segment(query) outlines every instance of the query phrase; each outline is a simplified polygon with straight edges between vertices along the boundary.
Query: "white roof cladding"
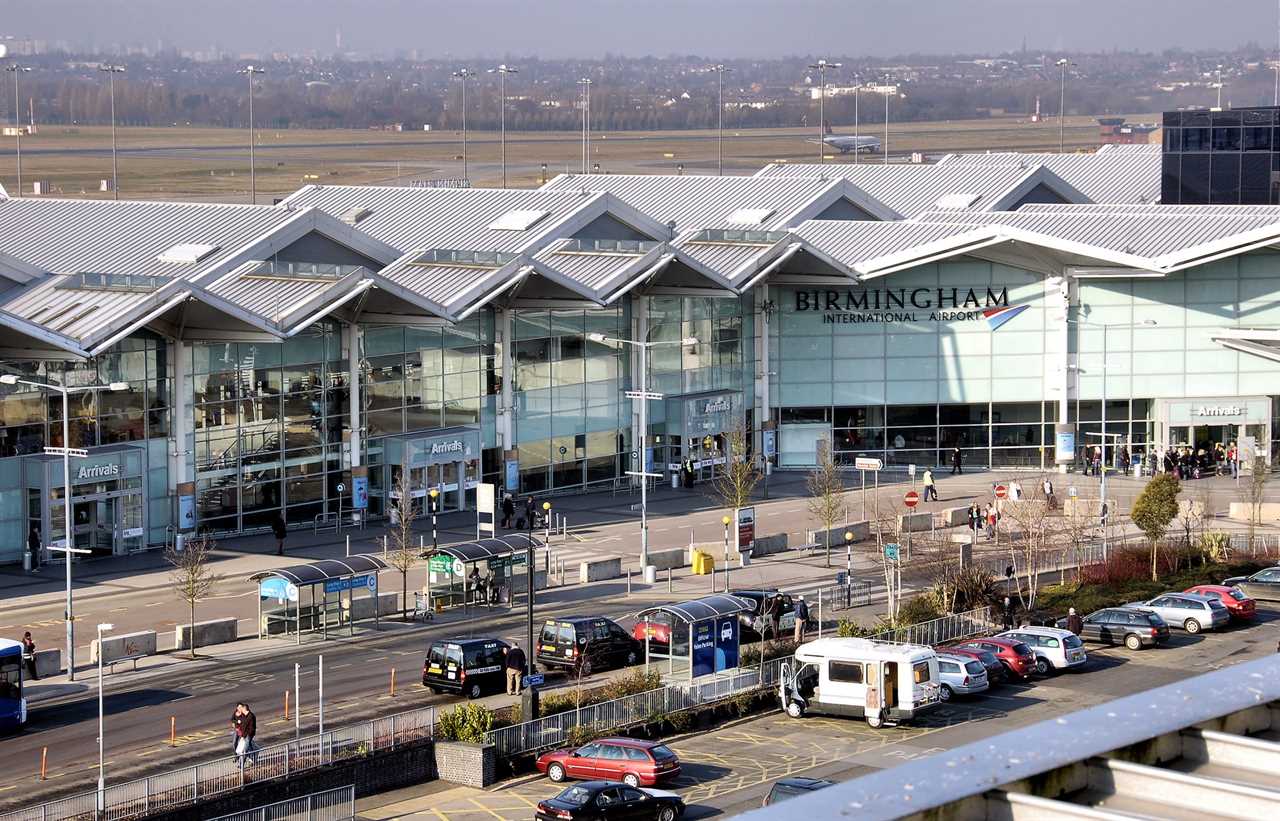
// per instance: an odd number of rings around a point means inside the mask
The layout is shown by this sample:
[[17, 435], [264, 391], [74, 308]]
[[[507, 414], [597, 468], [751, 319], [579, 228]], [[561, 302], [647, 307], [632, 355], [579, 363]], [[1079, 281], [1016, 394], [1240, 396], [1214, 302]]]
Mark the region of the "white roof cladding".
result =
[[[1049, 170], [1040, 166], [1002, 165], [955, 165], [857, 163], [806, 164], [774, 163], [758, 171], [756, 177], [821, 177], [847, 180], [866, 198], [876, 200], [895, 213], [895, 219], [908, 219], [935, 208], [946, 207], [980, 211], [1009, 210], [1041, 184], [1070, 204], [1088, 202], [1088, 198]], [[942, 206], [939, 200], [964, 195], [966, 204]]]
[[[425, 188], [342, 186], [306, 186], [288, 198], [281, 205], [313, 206], [338, 215], [359, 208], [371, 212], [358, 224], [361, 231], [403, 251], [428, 248], [446, 248], [515, 253], [537, 248], [553, 239], [569, 235], [598, 216], [608, 212], [640, 232], [664, 239], [665, 227], [619, 199], [595, 192], [465, 188]], [[514, 212], [545, 212], [546, 216], [531, 223], [524, 231], [510, 215]], [[512, 228], [498, 222], [510, 220]]]
[[937, 165], [944, 168], [965, 165], [999, 165], [1044, 166], [1095, 203], [1154, 203], [1160, 200], [1161, 152], [1159, 145], [1142, 146], [1105, 146], [1095, 153], [1034, 153], [1000, 152], [977, 154], [950, 154], [941, 159]]
[[663, 223], [675, 222], [677, 231], [693, 229], [746, 227], [734, 220], [747, 212], [772, 213], [750, 227], [762, 230], [786, 228], [818, 215], [826, 208], [841, 199], [848, 199], [881, 220], [898, 217], [876, 201], [864, 202], [856, 190], [838, 179], [679, 175], [593, 175], [566, 174], [555, 177], [542, 187], [541, 191], [607, 191]]

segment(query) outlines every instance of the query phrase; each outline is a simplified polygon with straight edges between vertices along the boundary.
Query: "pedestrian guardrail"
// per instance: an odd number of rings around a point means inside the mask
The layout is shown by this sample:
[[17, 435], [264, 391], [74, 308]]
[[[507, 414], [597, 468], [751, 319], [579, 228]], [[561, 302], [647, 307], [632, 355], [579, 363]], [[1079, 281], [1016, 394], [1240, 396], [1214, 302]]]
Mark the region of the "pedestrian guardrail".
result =
[[936, 619], [878, 633], [869, 637], [874, 640], [933, 646], [989, 634], [1004, 629], [995, 619], [991, 607], [982, 607], [959, 613], [941, 617]]
[[295, 774], [433, 737], [436, 709], [426, 707], [319, 734], [306, 736], [294, 741], [260, 748], [242, 759], [232, 755], [192, 766], [107, 787], [101, 795], [101, 811], [97, 810], [99, 794], [94, 791], [0, 815], [0, 821], [78, 821], [83, 818], [101, 821], [124, 821], [183, 806], [240, 789], [247, 784], [287, 778]]
[[210, 821], [354, 821], [354, 785], [346, 786], [291, 799], [240, 812], [217, 817]]

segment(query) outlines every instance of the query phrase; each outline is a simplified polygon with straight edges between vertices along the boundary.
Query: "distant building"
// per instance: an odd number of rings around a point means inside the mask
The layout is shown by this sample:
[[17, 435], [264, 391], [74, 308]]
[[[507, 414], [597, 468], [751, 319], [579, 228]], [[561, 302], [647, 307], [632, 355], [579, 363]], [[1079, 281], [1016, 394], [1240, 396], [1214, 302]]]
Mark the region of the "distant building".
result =
[[1123, 117], [1097, 118], [1100, 126], [1100, 143], [1105, 144], [1146, 144], [1152, 141], [1153, 135], [1160, 130], [1160, 126], [1156, 124], [1140, 123], [1127, 123]]
[[1163, 204], [1280, 204], [1280, 136], [1280, 107], [1258, 107], [1216, 111], [1196, 110], [1164, 112], [1164, 125], [1161, 188]]

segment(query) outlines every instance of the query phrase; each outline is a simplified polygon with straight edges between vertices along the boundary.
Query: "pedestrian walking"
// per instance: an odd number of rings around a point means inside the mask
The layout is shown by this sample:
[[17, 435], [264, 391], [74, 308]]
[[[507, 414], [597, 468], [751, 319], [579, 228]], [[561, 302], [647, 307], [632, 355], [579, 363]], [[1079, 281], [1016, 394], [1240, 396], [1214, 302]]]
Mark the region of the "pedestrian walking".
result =
[[928, 501], [932, 498], [933, 502], [938, 500], [935, 481], [931, 468], [926, 468], [923, 474], [924, 500]]
[[1047, 510], [1056, 510], [1058, 506], [1058, 502], [1054, 491], [1054, 487], [1050, 479], [1046, 477], [1043, 482], [1042, 489], [1045, 499]]
[[24, 632], [21, 642], [22, 650], [22, 659], [27, 671], [29, 678], [34, 681], [38, 679], [36, 664], [36, 646], [29, 631]]
[[807, 623], [809, 616], [808, 606], [803, 595], [799, 595], [795, 607], [794, 641], [798, 645], [804, 641], [807, 628]]
[[510, 529], [515, 512], [514, 500], [511, 493], [506, 493], [503, 498], [502, 503], [502, 509], [503, 517], [501, 523], [501, 527], [505, 529]]
[[952, 466], [951, 475], [963, 474], [962, 465], [962, 452], [958, 445], [952, 449]]
[[1083, 632], [1083, 619], [1077, 613], [1075, 608], [1071, 606], [1066, 622], [1066, 629], [1078, 636]]
[[975, 501], [970, 504], [968, 511], [968, 523], [970, 530], [974, 533], [975, 539], [983, 517], [977, 502]]
[[985, 512], [985, 517], [986, 529], [985, 533], [987, 540], [993, 540], [997, 524], [998, 515], [994, 503], [988, 503]]
[[1004, 629], [1008, 630], [1012, 629], [1015, 625], [1012, 603], [1010, 597], [1006, 596], [1003, 600], [1002, 605], [1002, 621]]
[[284, 543], [287, 533], [287, 525], [282, 515], [277, 514], [273, 520], [271, 526], [273, 534], [277, 541], [277, 555], [284, 556]]
[[1232, 478], [1239, 479], [1239, 451], [1235, 442], [1232, 442], [1227, 452], [1227, 458], [1229, 462]]
[[520, 695], [523, 688], [523, 677], [525, 673], [526, 661], [525, 653], [518, 645], [514, 644], [505, 651], [505, 659], [504, 664], [506, 679], [506, 692], [510, 695]]
[[31, 573], [39, 573], [40, 553], [40, 544], [41, 540], [40, 529], [38, 525], [32, 525], [28, 535], [28, 548], [31, 558]]
[[781, 596], [775, 593], [768, 601], [766, 614], [767, 618], [766, 624], [773, 637], [777, 638], [779, 633], [781, 612]]
[[235, 707], [231, 721], [233, 747], [233, 751], [237, 758], [237, 763], [243, 766], [242, 740], [245, 736], [245, 714], [247, 707], [242, 703], [237, 703]]
[[537, 526], [537, 521], [536, 516], [537, 508], [534, 497], [530, 496], [525, 499], [524, 510], [525, 515], [524, 518], [525, 526], [531, 529]]

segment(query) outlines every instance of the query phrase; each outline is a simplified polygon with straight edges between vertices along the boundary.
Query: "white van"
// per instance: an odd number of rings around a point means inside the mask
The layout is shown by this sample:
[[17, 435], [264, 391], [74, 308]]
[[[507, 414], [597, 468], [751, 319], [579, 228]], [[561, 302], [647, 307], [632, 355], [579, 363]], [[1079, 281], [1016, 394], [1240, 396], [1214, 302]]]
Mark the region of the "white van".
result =
[[865, 717], [869, 726], [876, 728], [886, 723], [907, 720], [940, 705], [940, 677], [937, 655], [931, 647], [865, 639], [832, 637], [808, 642], [798, 647], [793, 660], [783, 666], [779, 695], [784, 709], [790, 716], [799, 718], [809, 712], [851, 717]]

